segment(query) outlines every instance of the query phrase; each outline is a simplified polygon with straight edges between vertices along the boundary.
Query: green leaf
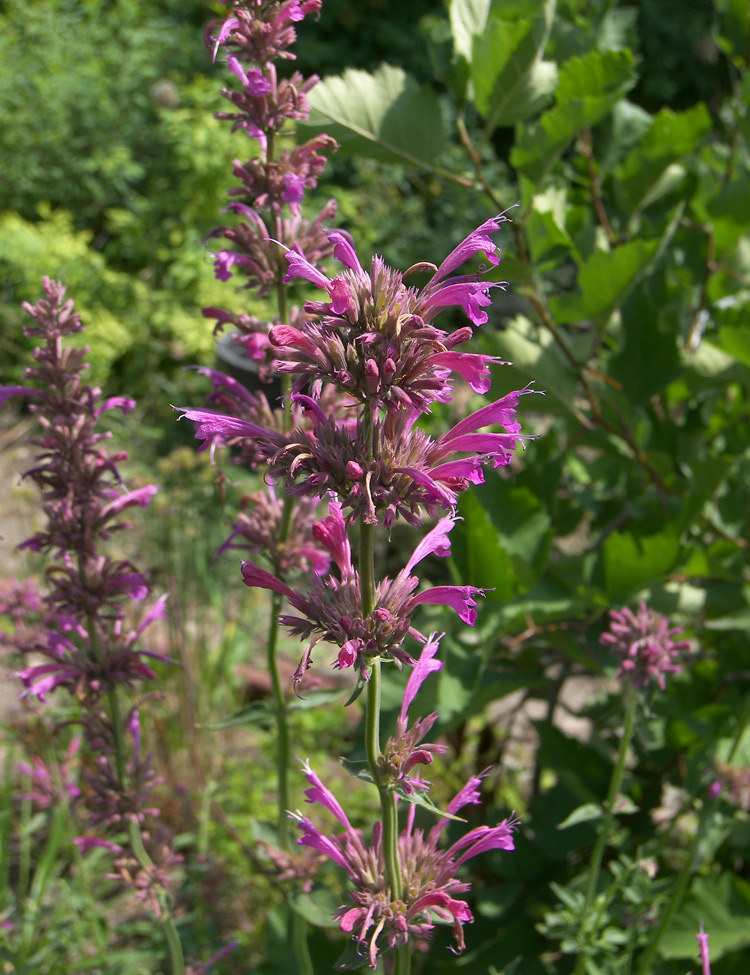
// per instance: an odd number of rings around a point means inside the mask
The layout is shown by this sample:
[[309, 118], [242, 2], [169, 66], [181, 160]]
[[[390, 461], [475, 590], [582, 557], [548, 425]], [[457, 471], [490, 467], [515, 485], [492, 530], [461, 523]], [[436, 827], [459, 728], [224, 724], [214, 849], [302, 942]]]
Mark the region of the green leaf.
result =
[[562, 247], [568, 250], [573, 249], [573, 242], [566, 228], [567, 202], [567, 188], [549, 186], [543, 193], [535, 195], [532, 199], [527, 226], [527, 234], [531, 256], [536, 265], [556, 247]]
[[502, 358], [510, 361], [513, 365], [513, 371], [519, 374], [526, 382], [534, 380], [538, 388], [554, 396], [568, 409], [572, 407], [576, 397], [578, 380], [574, 371], [549, 332], [535, 325], [527, 317], [517, 316], [508, 323], [507, 327], [487, 337], [487, 347]]
[[685, 174], [681, 166], [672, 170], [671, 178], [663, 179], [670, 171], [670, 167], [695, 150], [711, 129], [711, 119], [704, 105], [699, 104], [679, 114], [666, 108], [658, 113], [643, 140], [633, 148], [623, 163], [616, 172], [618, 193], [623, 208], [630, 214], [637, 213], [666, 192]]
[[653, 578], [665, 575], [674, 568], [680, 558], [680, 543], [677, 534], [666, 532], [649, 536], [635, 536], [630, 533], [612, 532], [604, 542], [603, 551], [606, 591], [609, 596], [624, 598]]
[[606, 323], [613, 311], [620, 306], [650, 263], [657, 251], [659, 244], [658, 240], [637, 239], [626, 243], [609, 252], [597, 251], [580, 267], [578, 281], [579, 295], [564, 295], [550, 300], [550, 312], [557, 322], [575, 322], [588, 319], [601, 323]]
[[558, 824], [557, 828], [561, 830], [580, 823], [602, 819], [604, 814], [601, 805], [594, 803], [587, 803], [578, 807], [565, 818], [562, 822]]
[[486, 511], [474, 492], [466, 492], [460, 498], [459, 511], [462, 518], [453, 533], [453, 557], [465, 584], [493, 590], [486, 595], [489, 600], [504, 601], [513, 594], [515, 578], [508, 554], [503, 547], [499, 535]]
[[557, 67], [555, 63], [542, 61], [541, 57], [548, 38], [554, 14], [555, 0], [528, 0], [521, 9], [516, 3], [497, 3], [484, 29], [473, 37], [471, 68], [475, 104], [486, 123], [486, 137], [498, 126], [510, 126], [534, 114], [541, 109], [555, 88], [557, 80]]
[[723, 327], [719, 329], [717, 342], [718, 346], [745, 366], [750, 366], [750, 326], [742, 327]]
[[339, 762], [347, 772], [355, 778], [374, 784], [374, 780], [370, 771], [366, 760], [355, 761], [342, 757]]
[[490, 7], [490, 0], [451, 0], [449, 7], [449, 15], [455, 53], [471, 63], [473, 41], [474, 37], [482, 34], [486, 25]]
[[464, 818], [446, 812], [437, 807], [430, 797], [428, 793], [424, 792], [418, 790], [412, 793], [405, 792], [400, 786], [393, 790], [405, 801], [411, 803], [427, 810], [434, 815], [438, 817], [459, 822], [467, 822]]
[[309, 95], [312, 111], [308, 121], [300, 124], [300, 129], [324, 131], [337, 140], [342, 151], [367, 156], [383, 162], [400, 162], [422, 169], [435, 170], [434, 161], [443, 149], [444, 139], [442, 116], [437, 96], [428, 88], [423, 88], [401, 68], [383, 64], [374, 74], [350, 68], [342, 76], [328, 79], [316, 86]]
[[712, 225], [715, 237], [717, 258], [732, 249], [740, 237], [747, 233], [747, 229], [750, 224], [750, 172], [744, 171], [722, 192], [708, 202], [707, 211], [712, 220]]
[[218, 730], [246, 724], [270, 727], [273, 723], [273, 717], [269, 705], [264, 702], [254, 702], [241, 709], [229, 718], [217, 723], [196, 725], [196, 727], [205, 730]]
[[541, 182], [568, 145], [583, 128], [595, 124], [605, 117], [619, 99], [635, 84], [634, 59], [630, 50], [617, 51], [593, 51], [583, 56], [569, 59], [561, 68], [556, 93], [556, 106], [544, 113], [538, 121], [521, 125], [511, 159], [513, 165], [534, 181]]
[[670, 928], [663, 935], [658, 953], [665, 959], [694, 958], [696, 953], [696, 935], [702, 924], [709, 937], [711, 960], [715, 961], [727, 954], [750, 947], [750, 884], [736, 876], [725, 873], [717, 879], [696, 876], [689, 895], [681, 905]]
[[558, 322], [575, 322], [583, 320], [592, 320], [600, 326], [605, 325], [614, 311], [622, 306], [628, 296], [662, 254], [672, 239], [684, 211], [685, 204], [683, 200], [675, 209], [666, 225], [660, 238], [648, 239], [641, 238], [627, 242], [609, 252], [597, 251], [580, 267], [578, 279], [579, 295], [565, 294], [558, 298], [550, 299], [549, 305], [552, 316]]
[[366, 684], [365, 679], [360, 675], [354, 688], [348, 699], [345, 703], [345, 707], [349, 707], [362, 693]]
[[664, 323], [655, 308], [655, 295], [648, 286], [652, 278], [643, 285], [637, 288], [624, 303], [621, 313], [623, 341], [620, 351], [609, 360], [607, 371], [612, 378], [620, 383], [629, 402], [643, 404], [647, 403], [653, 395], [663, 389], [681, 373], [681, 365], [676, 330]]
[[294, 911], [314, 927], [331, 928], [339, 927], [334, 917], [340, 904], [333, 892], [324, 888], [320, 888], [309, 894], [299, 893], [291, 897], [291, 905]]
[[[512, 557], [522, 560], [526, 564], [542, 568], [546, 563], [552, 535], [550, 514], [546, 506], [528, 488], [503, 484], [499, 491], [488, 483], [471, 493], [478, 498], [488, 512], [494, 525], [498, 529], [502, 546]], [[501, 493], [501, 501], [496, 497]]]

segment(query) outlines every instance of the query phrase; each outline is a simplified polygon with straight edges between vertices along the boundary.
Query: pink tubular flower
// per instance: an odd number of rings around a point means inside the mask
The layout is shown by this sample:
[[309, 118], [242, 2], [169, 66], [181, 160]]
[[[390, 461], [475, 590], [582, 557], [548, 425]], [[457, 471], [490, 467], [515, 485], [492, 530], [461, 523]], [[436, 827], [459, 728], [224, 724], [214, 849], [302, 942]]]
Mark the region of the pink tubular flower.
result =
[[340, 502], [329, 502], [329, 515], [314, 527], [313, 536], [329, 553], [339, 569], [339, 579], [314, 577], [306, 594], [296, 591], [275, 576], [251, 562], [242, 562], [242, 572], [245, 585], [266, 589], [284, 595], [299, 615], [282, 615], [279, 620], [295, 634], [311, 640], [293, 677], [297, 686], [311, 664], [312, 649], [321, 641], [331, 642], [340, 648], [334, 667], [345, 668], [356, 665], [366, 679], [369, 675], [369, 660], [385, 654], [400, 664], [416, 665], [416, 661], [401, 645], [408, 635], [422, 643], [427, 642], [425, 636], [412, 626], [411, 616], [421, 602], [448, 605], [470, 626], [476, 619], [476, 598], [484, 592], [472, 586], [440, 586], [415, 594], [419, 581], [412, 573], [416, 565], [429, 554], [448, 555], [450, 550], [448, 535], [454, 524], [453, 517], [444, 517], [420, 542], [404, 569], [392, 580], [386, 577], [376, 585], [373, 611], [366, 616], [362, 609], [359, 575], [354, 567]]
[[[223, 237], [232, 245], [233, 250], [222, 250], [214, 255], [217, 279], [226, 280], [232, 277], [233, 270], [244, 276], [244, 288], [255, 290], [260, 299], [268, 294], [275, 284], [278, 259], [278, 244], [270, 240], [268, 229], [258, 210], [243, 203], [234, 201], [225, 208], [241, 217], [241, 221], [232, 227], [220, 227], [211, 232], [208, 238]], [[327, 235], [326, 226], [335, 218], [337, 207], [334, 200], [330, 200], [312, 221], [301, 217], [298, 208], [291, 215], [281, 220], [281, 239], [303, 250], [314, 264], [330, 255], [332, 248]], [[254, 159], [245, 164], [235, 163], [235, 174], [245, 181], [251, 178], [259, 181], [258, 198], [253, 197], [258, 207], [269, 193], [280, 198], [287, 191], [284, 181], [296, 160], [288, 159], [289, 165], [269, 172]], [[222, 320], [226, 321], [234, 317], [242, 321], [241, 317], [219, 310]], [[300, 177], [308, 187], [312, 174], [308, 173]]]
[[709, 935], [703, 931], [703, 925], [701, 922], [701, 932], [695, 936], [699, 942], [699, 946], [700, 958], [702, 966], [702, 975], [710, 975], [709, 941]]
[[646, 686], [653, 677], [661, 689], [665, 689], [665, 674], [670, 673], [681, 673], [682, 667], [677, 661], [681, 652], [690, 647], [689, 641], [674, 641], [673, 637], [683, 632], [681, 627], [670, 628], [669, 619], [648, 607], [645, 602], [641, 602], [636, 614], [626, 607], [619, 611], [610, 609], [610, 629], [599, 638], [601, 643], [612, 648], [620, 657], [619, 677], [628, 676], [635, 687]]
[[[452, 924], [457, 952], [464, 950], [463, 924], [473, 921], [468, 904], [456, 896], [468, 892], [471, 886], [457, 877], [458, 868], [468, 859], [492, 849], [512, 851], [514, 847], [512, 833], [518, 822], [511, 817], [493, 827], [483, 826], [471, 830], [446, 850], [440, 850], [438, 846], [447, 819], [443, 819], [427, 833], [414, 827], [416, 805], [409, 805], [406, 827], [399, 836], [398, 849], [403, 885], [403, 898], [395, 900], [387, 883], [382, 845], [382, 826], [378, 822], [373, 828], [371, 844], [366, 844], [360, 831], [353, 828], [338, 800], [322, 783], [308, 763], [303, 763], [303, 772], [311, 788], [306, 791], [306, 802], [320, 802], [345, 829], [341, 835], [325, 836], [301, 811], [289, 815], [297, 821], [302, 833], [299, 843], [323, 853], [346, 871], [352, 884], [350, 895], [354, 907], [340, 908], [337, 914], [340, 928], [356, 939], [372, 970], [377, 966], [378, 954], [403, 945], [410, 939], [424, 939], [430, 936], [436, 922]], [[449, 805], [447, 811], [453, 816], [468, 803], [479, 803], [480, 777], [473, 777]]]
[[448, 746], [422, 742], [438, 718], [437, 712], [416, 720], [412, 726], [408, 726], [408, 710], [422, 684], [429, 674], [441, 670], [443, 663], [435, 659], [442, 636], [438, 637], [433, 633], [425, 645], [408, 679], [401, 708], [394, 735], [387, 740], [378, 761], [378, 767], [382, 782], [393, 788], [398, 788], [407, 796], [412, 795], [416, 790], [425, 791], [429, 789], [430, 783], [410, 773], [418, 766], [431, 764], [435, 754], [445, 754]]
[[[484, 280], [475, 274], [448, 276], [481, 251], [493, 265], [499, 262], [491, 236], [507, 218], [503, 213], [471, 233], [439, 267], [420, 263], [402, 274], [375, 257], [366, 273], [349, 238], [340, 232], [329, 233], [335, 256], [344, 266], [342, 273], [330, 279], [301, 253], [289, 249], [285, 254], [289, 267], [285, 282], [300, 276], [328, 294], [330, 301], [308, 301], [304, 309], [317, 318], [296, 331], [272, 329], [270, 338], [276, 348], [279, 371], [296, 376], [293, 391], [298, 392], [308, 385], [312, 396], [318, 396], [324, 384], [331, 382], [371, 407], [397, 412], [406, 407], [424, 413], [433, 402], [450, 400], [452, 371], [462, 375], [476, 392], [487, 393], [490, 385], [490, 365], [499, 361], [492, 356], [453, 352], [455, 347], [471, 338], [471, 328], [462, 328], [450, 335], [432, 324], [432, 320], [444, 307], [462, 306], [475, 326], [486, 322], [491, 289], [503, 284]], [[402, 283], [407, 274], [432, 269], [432, 277], [421, 290]]]

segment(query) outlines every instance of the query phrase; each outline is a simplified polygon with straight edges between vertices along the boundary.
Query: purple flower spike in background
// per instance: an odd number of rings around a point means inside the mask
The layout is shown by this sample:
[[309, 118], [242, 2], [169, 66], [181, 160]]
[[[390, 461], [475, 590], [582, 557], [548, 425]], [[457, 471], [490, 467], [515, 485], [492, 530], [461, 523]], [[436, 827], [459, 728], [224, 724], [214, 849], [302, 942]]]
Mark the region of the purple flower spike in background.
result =
[[171, 868], [178, 862], [166, 830], [152, 828], [150, 822], [158, 813], [150, 794], [159, 781], [140, 751], [140, 730], [136, 708], [131, 708], [126, 729], [118, 694], [156, 676], [146, 661], [167, 659], [140, 646], [142, 634], [153, 621], [164, 617], [164, 597], [157, 600], [132, 630], [127, 624], [133, 601], [143, 601], [150, 593], [146, 579], [130, 562], [110, 557], [101, 547], [114, 533], [130, 527], [121, 518], [125, 509], [148, 506], [157, 489], [153, 484], [127, 491], [117, 465], [128, 457], [125, 451], [110, 455], [101, 446], [112, 434], [97, 429], [102, 414], [113, 409], [132, 410], [136, 403], [124, 396], [102, 400], [101, 391], [84, 384], [87, 348], [70, 346], [62, 340], [84, 329], [63, 286], [44, 277], [44, 297], [36, 305], [22, 305], [35, 324], [25, 327], [25, 335], [40, 340], [24, 378], [28, 386], [0, 387], [0, 402], [8, 395], [26, 395], [41, 432], [28, 442], [39, 450], [25, 476], [39, 487], [46, 525], [20, 546], [56, 559], [45, 571], [48, 590], [41, 606], [32, 592], [17, 594], [2, 607], [8, 613], [19, 600], [43, 617], [36, 626], [17, 631], [12, 643], [32, 660], [15, 674], [25, 684], [25, 694], [42, 702], [59, 687], [69, 691], [87, 748], [88, 769], [83, 770], [84, 791], [71, 779], [68, 767], [79, 744], [72, 746], [61, 763], [58, 789], [41, 758], [23, 768], [32, 778], [33, 792], [28, 795], [44, 807], [62, 795], [85, 814], [84, 829], [129, 832], [125, 845], [91, 835], [79, 838], [81, 850], [98, 845], [118, 855], [113, 865], [117, 875], [170, 926], [171, 922], [164, 893], [171, 881]]
[[689, 641], [676, 641], [672, 638], [683, 632], [681, 627], [671, 627], [668, 619], [647, 606], [645, 602], [641, 602], [636, 613], [626, 607], [619, 611], [610, 609], [610, 630], [601, 635], [600, 642], [609, 647], [620, 657], [619, 677], [628, 676], [636, 687], [646, 686], [654, 678], [661, 689], [665, 689], [665, 675], [669, 673], [680, 673], [682, 668], [678, 661], [680, 654], [691, 646]]

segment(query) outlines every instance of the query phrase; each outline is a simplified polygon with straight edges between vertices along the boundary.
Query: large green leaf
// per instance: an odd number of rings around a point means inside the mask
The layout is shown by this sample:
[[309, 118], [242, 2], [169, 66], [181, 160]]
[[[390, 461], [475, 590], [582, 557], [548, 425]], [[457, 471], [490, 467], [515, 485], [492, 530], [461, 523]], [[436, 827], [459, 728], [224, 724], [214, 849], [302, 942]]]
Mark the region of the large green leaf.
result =
[[618, 382], [629, 402], [644, 404], [656, 393], [663, 389], [682, 372], [676, 329], [666, 324], [657, 310], [660, 291], [647, 286], [660, 275], [656, 274], [646, 283], [636, 288], [622, 307], [621, 316], [622, 345], [618, 354], [609, 360], [606, 370], [609, 376]]
[[678, 536], [674, 533], [669, 532], [643, 537], [637, 537], [630, 533], [613, 532], [604, 542], [603, 551], [606, 593], [611, 597], [624, 598], [648, 581], [664, 575], [674, 568], [680, 556], [680, 545]]
[[696, 954], [696, 934], [702, 925], [708, 935], [712, 962], [724, 955], [750, 947], [750, 883], [725, 873], [717, 879], [709, 877], [696, 877], [690, 893], [676, 914], [672, 924], [662, 937], [659, 951], [663, 958], [694, 958]]
[[512, 597], [515, 579], [508, 554], [502, 545], [501, 539], [487, 512], [473, 491], [461, 495], [459, 510], [462, 518], [453, 534], [452, 553], [463, 581], [471, 585], [492, 590], [487, 595], [489, 600], [505, 600]]
[[472, 56], [473, 39], [484, 31], [490, 8], [490, 0], [451, 0], [449, 7], [449, 14], [455, 54], [470, 63]]
[[554, 16], [555, 0], [531, 0], [520, 7], [515, 3], [501, 3], [493, 6], [491, 15], [483, 31], [473, 37], [471, 61], [471, 78], [473, 83], [475, 104], [486, 123], [486, 136], [499, 126], [509, 126], [529, 117], [541, 109], [555, 88], [557, 80], [557, 68], [556, 63], [541, 61]]
[[[694, 151], [711, 129], [711, 120], [705, 105], [699, 104], [684, 112], [678, 114], [666, 108], [657, 115], [644, 139], [633, 148], [617, 171], [619, 197], [626, 212], [632, 214], [644, 208], [669, 189], [673, 180], [663, 178], [670, 171], [669, 167]], [[674, 176], [678, 175], [677, 170], [671, 169]], [[685, 171], [680, 169], [680, 179]]]
[[531, 179], [538, 182], [542, 180], [568, 145], [583, 128], [593, 125], [602, 120], [617, 102], [635, 83], [634, 58], [629, 50], [616, 51], [593, 51], [580, 57], [572, 58], [561, 67], [556, 92], [556, 105], [544, 113], [538, 121], [521, 125], [516, 143], [511, 155], [511, 163]]
[[313, 89], [309, 97], [312, 110], [308, 121], [300, 124], [300, 130], [307, 138], [311, 129], [324, 131], [336, 139], [343, 151], [368, 156], [383, 162], [402, 162], [418, 168], [435, 170], [434, 160], [439, 156], [444, 144], [442, 116], [438, 99], [432, 90], [422, 87], [401, 68], [383, 64], [374, 74], [349, 68], [342, 76], [325, 80]]

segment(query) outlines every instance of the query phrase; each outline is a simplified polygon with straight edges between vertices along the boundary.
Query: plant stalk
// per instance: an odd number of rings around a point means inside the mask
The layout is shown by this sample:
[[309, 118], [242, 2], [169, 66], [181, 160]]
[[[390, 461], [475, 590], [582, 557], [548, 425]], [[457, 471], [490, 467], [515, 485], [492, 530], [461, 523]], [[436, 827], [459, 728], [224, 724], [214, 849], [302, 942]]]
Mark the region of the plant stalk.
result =
[[[624, 726], [617, 761], [611, 779], [606, 803], [605, 816], [598, 834], [591, 859], [585, 898], [579, 924], [579, 937], [582, 941], [587, 922], [594, 900], [604, 851], [612, 831], [615, 814], [615, 803], [623, 781], [628, 749], [631, 741], [638, 698], [634, 688], [626, 684], [625, 692], [627, 697]], [[584, 955], [580, 954], [574, 972], [578, 975], [584, 971]]]
[[[382, 824], [382, 847], [386, 880], [390, 888], [392, 901], [401, 901], [403, 897], [403, 883], [398, 852], [398, 823], [397, 802], [395, 793], [381, 782], [378, 760], [380, 756], [381, 658], [374, 658], [371, 663], [368, 683], [365, 722], [365, 742], [368, 766], [379, 793]], [[360, 524], [360, 557], [359, 564], [361, 599], [363, 616], [367, 617], [373, 612], [374, 604], [374, 525]], [[394, 949], [394, 975], [409, 975], [411, 968], [411, 951], [408, 943]]]

